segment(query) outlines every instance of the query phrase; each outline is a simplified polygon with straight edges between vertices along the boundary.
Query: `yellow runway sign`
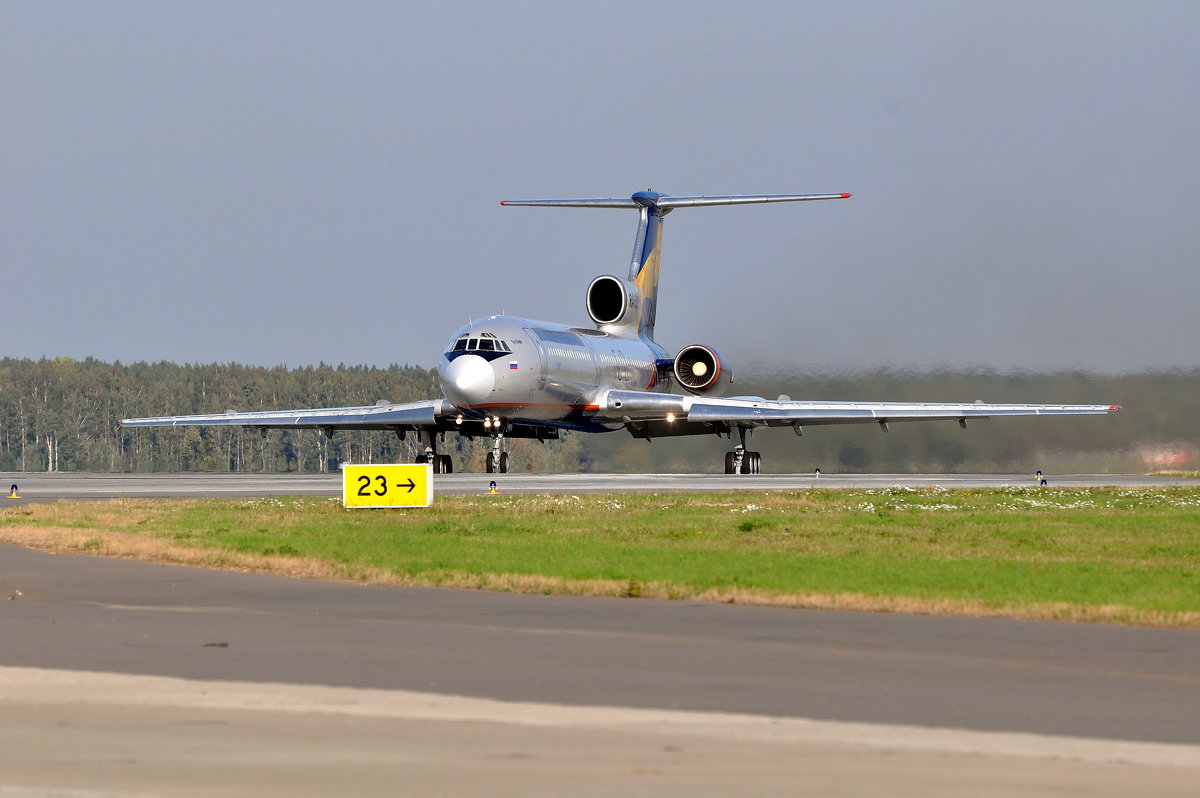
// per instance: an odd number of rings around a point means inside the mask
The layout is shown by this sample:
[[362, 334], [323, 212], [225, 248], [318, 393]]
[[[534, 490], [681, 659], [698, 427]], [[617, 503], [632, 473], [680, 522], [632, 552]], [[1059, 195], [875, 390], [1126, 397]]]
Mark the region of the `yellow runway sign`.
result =
[[374, 465], [348, 465], [342, 465], [343, 477], [343, 503], [346, 508], [373, 508], [428, 507], [433, 501], [432, 466], [428, 464]]

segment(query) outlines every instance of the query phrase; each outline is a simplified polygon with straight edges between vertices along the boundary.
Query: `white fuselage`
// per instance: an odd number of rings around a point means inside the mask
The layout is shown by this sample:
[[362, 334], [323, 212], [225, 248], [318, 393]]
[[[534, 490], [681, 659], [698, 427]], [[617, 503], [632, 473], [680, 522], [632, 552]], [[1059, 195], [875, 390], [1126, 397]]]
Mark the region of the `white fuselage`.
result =
[[599, 397], [607, 390], [644, 391], [659, 389], [659, 366], [666, 354], [656, 345], [640, 338], [620, 337], [598, 330], [503, 316], [493, 316], [464, 326], [451, 339], [439, 363], [439, 372], [445, 397], [466, 414], [473, 417], [496, 416], [508, 420], [563, 421], [565, 426], [589, 426], [588, 420], [597, 412]]

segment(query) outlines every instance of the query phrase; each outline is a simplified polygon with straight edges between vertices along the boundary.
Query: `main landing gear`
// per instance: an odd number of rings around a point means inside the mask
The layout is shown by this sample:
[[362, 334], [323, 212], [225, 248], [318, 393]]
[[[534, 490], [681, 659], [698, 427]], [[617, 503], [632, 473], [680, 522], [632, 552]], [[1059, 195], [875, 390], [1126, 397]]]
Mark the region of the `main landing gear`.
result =
[[740, 443], [733, 450], [725, 453], [724, 470], [725, 474], [761, 474], [761, 453], [746, 450], [745, 446], [747, 434], [747, 427], [738, 427]]
[[725, 474], [761, 474], [761, 453], [757, 452], [746, 451], [743, 446], [737, 446], [734, 451], [726, 452], [725, 457]]
[[448, 455], [437, 454], [437, 430], [423, 430], [422, 433], [426, 439], [426, 452], [417, 456], [414, 461], [418, 464], [431, 463], [434, 474], [449, 474], [453, 472], [452, 458]]
[[415, 461], [418, 464], [432, 463], [433, 467], [433, 472], [440, 474], [449, 474], [453, 472], [452, 458], [448, 455], [442, 454], [424, 454], [416, 456]]

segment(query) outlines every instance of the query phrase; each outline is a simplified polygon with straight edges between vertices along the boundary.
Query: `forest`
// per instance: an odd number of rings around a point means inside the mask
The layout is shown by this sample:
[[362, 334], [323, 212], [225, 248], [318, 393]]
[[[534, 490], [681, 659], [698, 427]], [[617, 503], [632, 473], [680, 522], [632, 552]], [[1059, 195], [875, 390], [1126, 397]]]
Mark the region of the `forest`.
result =
[[[336, 469], [340, 462], [411, 462], [419, 445], [415, 435], [401, 441], [391, 432], [343, 431], [329, 439], [314, 430], [271, 430], [265, 435], [239, 428], [122, 429], [116, 422], [124, 417], [375, 404], [379, 400], [402, 402], [441, 396], [436, 371], [414, 366], [251, 366], [235, 364], [111, 363], [94, 359], [0, 359], [0, 471], [185, 472], [189, 471], [314, 472]], [[1200, 436], [1195, 425], [1200, 393], [1200, 369], [1108, 375], [1077, 372], [1003, 373], [973, 370], [741, 373], [727, 394], [822, 400], [1037, 402], [1122, 404], [1125, 412], [1107, 416], [997, 419], [970, 423], [965, 430], [950, 422], [894, 424], [886, 435], [874, 425], [810, 427], [801, 438], [786, 429], [759, 430], [750, 445], [764, 454], [764, 472], [979, 472], [1142, 472], [1196, 468], [1200, 458]], [[711, 436], [644, 441], [620, 431], [601, 435], [566, 433], [559, 442], [509, 441], [514, 470], [565, 472], [719, 472], [729, 441]], [[442, 449], [455, 457], [455, 471], [481, 471], [490, 442], [459, 439], [451, 433]]]

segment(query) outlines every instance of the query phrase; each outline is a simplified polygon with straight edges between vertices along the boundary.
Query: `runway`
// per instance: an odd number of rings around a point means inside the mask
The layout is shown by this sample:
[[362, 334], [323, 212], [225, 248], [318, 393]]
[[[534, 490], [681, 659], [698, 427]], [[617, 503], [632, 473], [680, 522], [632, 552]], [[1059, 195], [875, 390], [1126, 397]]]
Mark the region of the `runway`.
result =
[[[751, 475], [667, 474], [461, 474], [434, 475], [434, 495], [467, 495], [486, 492], [494, 480], [500, 492], [509, 494], [622, 492], [781, 491], [838, 488], [877, 489], [894, 486], [962, 488], [1037, 486], [1033, 475], [937, 474], [779, 474]], [[159, 474], [55, 473], [0, 473], [0, 486], [17, 485], [20, 499], [4, 499], [5, 504], [126, 497], [182, 497], [229, 498], [286, 495], [307, 496], [341, 496], [341, 473], [238, 474], [220, 473]], [[1200, 485], [1200, 481], [1147, 475], [1046, 475], [1048, 487], [1145, 487]]]
[[372, 587], [72, 555], [50, 555], [3, 544], [0, 554], [0, 635], [0, 797], [53, 788], [75, 795], [220, 795], [265, 794], [325, 795], [338, 784], [359, 794], [573, 794], [772, 795], [806, 789], [848, 795], [957, 795], [991, 790], [992, 794], [1190, 795], [1200, 773], [1200, 633], [1190, 630], [787, 610], [681, 602], [500, 594], [454, 590]]
[[[52, 555], [0, 544], [0, 719], [0, 798], [12, 795], [323, 795], [352, 788], [359, 795], [612, 795], [775, 795], [805, 791], [855, 796], [997, 794], [1192, 795], [1200, 768], [1200, 631], [793, 610], [680, 602], [502, 594], [440, 589], [372, 587], [72, 555]], [[503, 493], [629, 491], [794, 490], [836, 488], [1034, 486], [1031, 475], [503, 475], [457, 474], [434, 477], [436, 494], [481, 494], [493, 478]], [[119, 497], [340, 496], [339, 474], [58, 474], [2, 474], [24, 497], [5, 504]], [[1140, 476], [1048, 475], [1051, 485], [1157, 487], [1196, 481]]]

